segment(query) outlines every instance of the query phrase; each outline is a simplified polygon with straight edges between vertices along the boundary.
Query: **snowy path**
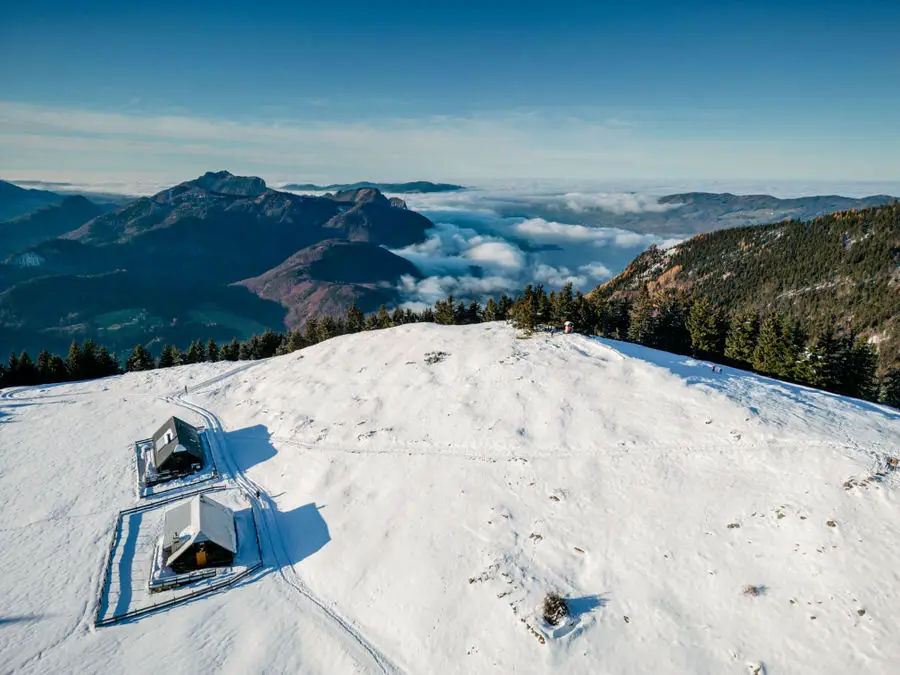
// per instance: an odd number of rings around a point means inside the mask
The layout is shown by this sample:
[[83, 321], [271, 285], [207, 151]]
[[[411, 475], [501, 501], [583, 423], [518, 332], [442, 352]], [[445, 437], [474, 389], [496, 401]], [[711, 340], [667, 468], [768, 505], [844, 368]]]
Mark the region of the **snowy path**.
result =
[[[382, 652], [336, 611], [315, 595], [313, 591], [299, 578], [283, 545], [283, 534], [279, 529], [274, 501], [260, 486], [247, 476], [234, 461], [228, 449], [221, 422], [213, 412], [198, 405], [185, 400], [183, 391], [166, 399], [193, 412], [202, 418], [208, 430], [212, 449], [223, 476], [229, 475], [244, 492], [255, 511], [259, 514], [260, 542], [268, 545], [268, 555], [263, 553], [264, 560], [270, 556], [281, 578], [308, 605], [322, 614], [332, 625], [336, 626], [341, 637], [350, 643], [351, 650], [361, 656], [363, 661], [370, 661], [376, 669], [386, 675], [403, 673], [402, 669], [393, 663]], [[189, 391], [194, 392], [225, 379], [262, 362], [253, 362], [190, 387]]]

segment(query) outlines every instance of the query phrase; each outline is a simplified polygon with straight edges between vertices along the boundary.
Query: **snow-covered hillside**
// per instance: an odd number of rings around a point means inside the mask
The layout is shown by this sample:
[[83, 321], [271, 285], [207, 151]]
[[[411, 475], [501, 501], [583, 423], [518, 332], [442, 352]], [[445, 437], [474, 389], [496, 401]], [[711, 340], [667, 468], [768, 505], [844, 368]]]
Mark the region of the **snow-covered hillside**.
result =
[[[887, 460], [900, 454], [900, 415], [894, 410], [727, 369], [716, 374], [705, 364], [628, 344], [564, 335], [520, 339], [502, 323], [465, 327], [416, 325], [338, 338], [294, 354], [254, 363], [203, 364], [76, 384], [0, 391], [0, 668], [1, 672], [454, 673], [894, 673], [900, 660], [900, 474]], [[136, 504], [133, 441], [147, 437], [172, 414], [211, 429], [221, 475], [257, 500], [264, 567], [232, 588], [124, 624], [94, 629], [93, 620], [113, 523], [119, 510]], [[541, 625], [536, 607], [552, 589], [568, 597], [575, 617], [555, 632]]]

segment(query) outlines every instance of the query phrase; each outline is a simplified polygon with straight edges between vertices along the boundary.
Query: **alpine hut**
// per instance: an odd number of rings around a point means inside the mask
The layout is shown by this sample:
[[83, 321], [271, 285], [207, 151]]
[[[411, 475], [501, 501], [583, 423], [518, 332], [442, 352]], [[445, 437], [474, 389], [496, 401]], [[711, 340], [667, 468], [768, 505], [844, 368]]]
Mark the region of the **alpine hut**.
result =
[[165, 475], [178, 475], [187, 474], [202, 468], [204, 455], [200, 435], [197, 429], [176, 417], [170, 417], [152, 437], [153, 464], [158, 474]]
[[165, 513], [163, 539], [163, 552], [165, 556], [165, 564], [178, 574], [209, 567], [231, 566], [237, 549], [237, 541], [233, 514], [230, 509], [203, 494], [200, 494], [170, 509]]

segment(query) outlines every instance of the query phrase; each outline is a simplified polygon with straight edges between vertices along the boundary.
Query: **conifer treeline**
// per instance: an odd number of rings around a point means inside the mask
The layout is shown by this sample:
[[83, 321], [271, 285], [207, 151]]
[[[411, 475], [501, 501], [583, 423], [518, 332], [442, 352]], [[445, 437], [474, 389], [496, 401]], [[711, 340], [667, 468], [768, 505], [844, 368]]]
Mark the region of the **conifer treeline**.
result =
[[[597, 293], [588, 298], [567, 284], [561, 291], [546, 293], [541, 285], [527, 285], [516, 299], [503, 295], [482, 305], [476, 301], [465, 303], [450, 296], [419, 312], [398, 308], [390, 312], [384, 305], [377, 312], [365, 314], [354, 304], [343, 317], [310, 317], [304, 329], [280, 333], [268, 330], [241, 343], [235, 339], [226, 345], [196, 341], [185, 351], [166, 344], [156, 360], [143, 345], [137, 345], [125, 361], [124, 371], [140, 371], [201, 362], [253, 360], [289, 353], [340, 335], [421, 322], [455, 325], [507, 320], [528, 334], [545, 325], [558, 326], [572, 320], [576, 332], [624, 340], [679, 354], [689, 355], [841, 394], [885, 403], [900, 408], [900, 369], [893, 369], [877, 377], [878, 358], [872, 347], [852, 333], [837, 333], [830, 325], [811, 336], [798, 322], [778, 313], [762, 316], [752, 311], [730, 314], [704, 296], [695, 298], [681, 291], [650, 291], [645, 287], [631, 299]], [[79, 380], [118, 374], [121, 368], [107, 350], [86, 339], [80, 346], [73, 342], [66, 360], [42, 350], [34, 364], [28, 354], [11, 355], [7, 367], [0, 366], [0, 387]]]

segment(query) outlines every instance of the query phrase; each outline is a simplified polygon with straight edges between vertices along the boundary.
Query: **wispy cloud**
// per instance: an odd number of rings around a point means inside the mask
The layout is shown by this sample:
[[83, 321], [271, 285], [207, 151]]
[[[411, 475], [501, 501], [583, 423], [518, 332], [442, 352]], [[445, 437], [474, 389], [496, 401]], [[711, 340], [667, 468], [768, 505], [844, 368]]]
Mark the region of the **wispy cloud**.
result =
[[[138, 111], [140, 100], [116, 109], [56, 108], [15, 101], [0, 101], [0, 175], [78, 181], [82, 172], [112, 177], [153, 175], [171, 184], [215, 167], [260, 175], [273, 182], [284, 180], [344, 181], [357, 179], [400, 180], [417, 178], [486, 180], [515, 178], [616, 180], [676, 176], [686, 180], [717, 176], [779, 179], [803, 176], [813, 180], [842, 177], [899, 179], [892, 164], [873, 162], [872, 153], [836, 138], [792, 138], [751, 136], [737, 128], [720, 130], [715, 134], [678, 134], [646, 115], [635, 117], [547, 109], [410, 117], [367, 117], [363, 109], [356, 118], [328, 119], [328, 100], [307, 106], [313, 117], [294, 117], [276, 110], [263, 110], [254, 118], [226, 119], [180, 113], [155, 114]], [[570, 210], [601, 207], [628, 213], [654, 207], [634, 195], [616, 196], [619, 201], [569, 188], [564, 197]]]

